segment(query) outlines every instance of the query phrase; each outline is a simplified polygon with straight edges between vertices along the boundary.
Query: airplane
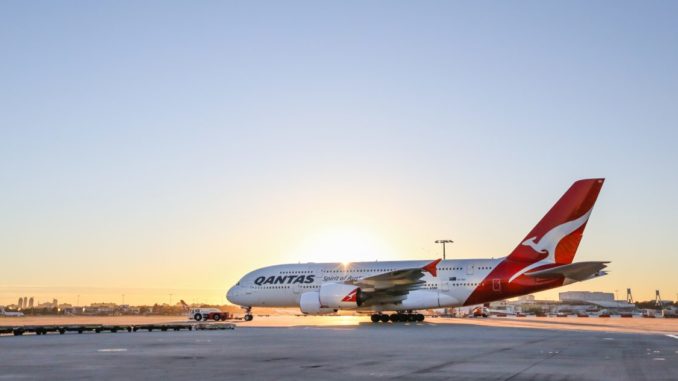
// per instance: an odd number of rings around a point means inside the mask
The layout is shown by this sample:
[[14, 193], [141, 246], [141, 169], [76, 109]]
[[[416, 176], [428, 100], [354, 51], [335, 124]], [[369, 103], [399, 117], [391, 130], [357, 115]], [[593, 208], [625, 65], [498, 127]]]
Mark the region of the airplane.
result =
[[252, 307], [298, 307], [303, 314], [313, 315], [332, 314], [344, 309], [371, 314], [371, 322], [422, 322], [426, 317], [415, 311], [450, 307], [471, 306], [533, 293], [599, 277], [606, 275], [607, 260], [572, 263], [594, 205], [604, 182], [603, 178], [577, 180], [507, 257], [493, 259], [416, 260], [376, 262], [287, 264], [264, 267], [248, 273], [226, 292], [226, 300], [245, 309], [244, 321], [253, 320]]
[[5, 307], [0, 306], [0, 316], [9, 317], [23, 317], [24, 315], [24, 313], [19, 311], [8, 311], [3, 308]]

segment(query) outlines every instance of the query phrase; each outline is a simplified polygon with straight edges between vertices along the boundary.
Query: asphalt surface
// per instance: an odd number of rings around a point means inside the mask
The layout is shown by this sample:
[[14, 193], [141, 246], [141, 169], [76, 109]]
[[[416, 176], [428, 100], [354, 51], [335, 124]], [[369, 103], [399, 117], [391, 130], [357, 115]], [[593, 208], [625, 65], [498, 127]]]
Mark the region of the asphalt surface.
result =
[[0, 337], [0, 380], [50, 379], [55, 380], [102, 380], [157, 379], [164, 380], [258, 379], [293, 380], [311, 378], [337, 380], [357, 379], [506, 380], [678, 380], [678, 339], [664, 334], [650, 334], [495, 327], [455, 324], [380, 324], [362, 323], [354, 326], [318, 327], [241, 327], [227, 331], [202, 331], [77, 334], [13, 337]]

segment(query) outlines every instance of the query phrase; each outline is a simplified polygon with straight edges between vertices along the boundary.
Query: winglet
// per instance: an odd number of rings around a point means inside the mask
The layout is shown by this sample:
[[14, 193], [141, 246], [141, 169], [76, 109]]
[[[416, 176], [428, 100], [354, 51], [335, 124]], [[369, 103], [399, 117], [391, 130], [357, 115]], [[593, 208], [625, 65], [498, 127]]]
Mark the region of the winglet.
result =
[[437, 276], [437, 264], [443, 259], [438, 259], [422, 267], [422, 270], [428, 272], [434, 276], [434, 277]]

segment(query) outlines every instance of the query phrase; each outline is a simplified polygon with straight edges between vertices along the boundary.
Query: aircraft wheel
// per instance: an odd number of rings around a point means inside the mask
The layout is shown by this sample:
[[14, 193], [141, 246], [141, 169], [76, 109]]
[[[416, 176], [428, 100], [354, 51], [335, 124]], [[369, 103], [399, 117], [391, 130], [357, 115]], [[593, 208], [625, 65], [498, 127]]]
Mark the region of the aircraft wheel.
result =
[[253, 319], [253, 315], [249, 314], [247, 314], [244, 316], [244, 320], [247, 321], [252, 321]]
[[408, 322], [416, 322], [416, 315], [412, 314], [408, 314], [407, 317]]
[[385, 314], [381, 314], [380, 316], [379, 314], [381, 322], [386, 323], [389, 321], [389, 315]]
[[378, 314], [372, 314], [371, 316], [371, 320], [373, 323], [377, 323], [381, 320], [381, 316]]
[[391, 314], [390, 316], [390, 320], [393, 322], [397, 322], [401, 321], [399, 314]]
[[419, 322], [423, 322], [425, 320], [425, 316], [422, 314], [416, 314], [416, 321]]
[[201, 321], [203, 317], [202, 314], [198, 313], [197, 312], [194, 316], [194, 319], [197, 321]]
[[216, 321], [220, 321], [221, 319], [221, 315], [219, 314], [214, 314], [213, 318], [215, 322]]

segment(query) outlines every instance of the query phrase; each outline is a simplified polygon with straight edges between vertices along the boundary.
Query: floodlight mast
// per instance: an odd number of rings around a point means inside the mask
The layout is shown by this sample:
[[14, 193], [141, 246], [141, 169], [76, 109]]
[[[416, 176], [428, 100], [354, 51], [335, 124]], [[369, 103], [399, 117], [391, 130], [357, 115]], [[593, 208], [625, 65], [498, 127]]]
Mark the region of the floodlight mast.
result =
[[445, 239], [443, 240], [436, 240], [435, 243], [440, 244], [442, 244], [443, 248], [443, 260], [447, 259], [446, 258], [446, 250], [445, 246], [447, 243], [451, 243], [455, 242], [453, 240]]

